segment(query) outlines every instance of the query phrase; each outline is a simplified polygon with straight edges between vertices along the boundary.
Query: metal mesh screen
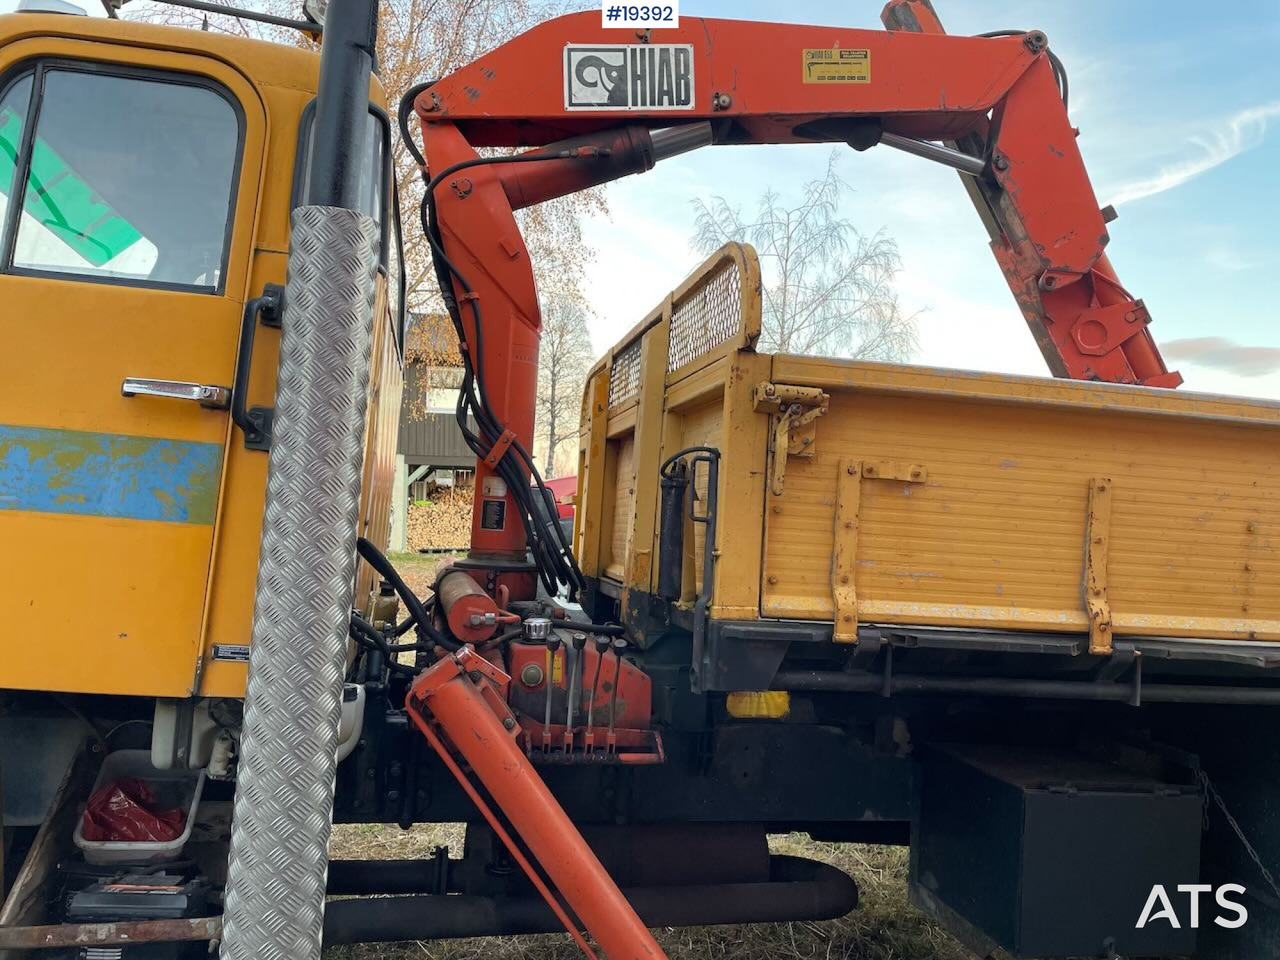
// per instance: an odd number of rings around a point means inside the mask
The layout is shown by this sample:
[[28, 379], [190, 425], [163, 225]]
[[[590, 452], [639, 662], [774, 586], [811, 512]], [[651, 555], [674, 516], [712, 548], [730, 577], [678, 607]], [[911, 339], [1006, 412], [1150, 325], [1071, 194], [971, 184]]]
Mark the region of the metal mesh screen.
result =
[[637, 339], [615, 354], [610, 375], [608, 403], [611, 409], [637, 395], [639, 391], [640, 381], [641, 339]]
[[741, 289], [738, 265], [733, 260], [727, 260], [706, 282], [675, 305], [671, 316], [667, 372], [676, 370], [739, 335], [741, 328]]

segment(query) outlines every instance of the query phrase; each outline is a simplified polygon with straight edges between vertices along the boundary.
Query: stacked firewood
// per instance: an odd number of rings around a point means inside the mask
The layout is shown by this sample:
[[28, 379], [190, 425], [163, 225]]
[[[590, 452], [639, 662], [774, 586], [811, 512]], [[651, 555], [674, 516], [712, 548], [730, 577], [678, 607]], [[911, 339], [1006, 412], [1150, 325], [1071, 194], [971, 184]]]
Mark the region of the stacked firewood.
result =
[[466, 487], [453, 488], [438, 487], [430, 491], [428, 498], [410, 501], [407, 514], [407, 546], [412, 551], [422, 550], [465, 549], [469, 546], [472, 515], [473, 491]]

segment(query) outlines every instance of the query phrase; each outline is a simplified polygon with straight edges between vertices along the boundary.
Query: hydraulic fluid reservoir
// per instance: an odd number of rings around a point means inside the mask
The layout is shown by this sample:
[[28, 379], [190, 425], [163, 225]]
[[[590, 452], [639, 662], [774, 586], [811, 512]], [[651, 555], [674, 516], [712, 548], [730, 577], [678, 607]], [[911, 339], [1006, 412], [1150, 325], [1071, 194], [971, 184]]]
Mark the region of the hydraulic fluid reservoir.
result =
[[383, 629], [384, 624], [395, 624], [398, 616], [399, 606], [399, 600], [391, 583], [386, 580], [380, 580], [378, 591], [373, 600], [370, 621], [376, 628]]

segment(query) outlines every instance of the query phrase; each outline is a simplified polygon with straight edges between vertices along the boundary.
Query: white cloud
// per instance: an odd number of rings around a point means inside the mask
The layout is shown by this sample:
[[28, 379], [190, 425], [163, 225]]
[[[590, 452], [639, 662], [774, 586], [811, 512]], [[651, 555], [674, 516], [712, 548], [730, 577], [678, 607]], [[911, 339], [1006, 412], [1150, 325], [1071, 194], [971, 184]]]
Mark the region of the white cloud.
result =
[[1280, 115], [1280, 100], [1242, 110], [1228, 117], [1213, 129], [1189, 141], [1198, 149], [1198, 154], [1164, 167], [1154, 175], [1124, 183], [1111, 191], [1110, 203], [1120, 204], [1149, 197], [1178, 187], [1260, 144], [1265, 134], [1268, 121]]

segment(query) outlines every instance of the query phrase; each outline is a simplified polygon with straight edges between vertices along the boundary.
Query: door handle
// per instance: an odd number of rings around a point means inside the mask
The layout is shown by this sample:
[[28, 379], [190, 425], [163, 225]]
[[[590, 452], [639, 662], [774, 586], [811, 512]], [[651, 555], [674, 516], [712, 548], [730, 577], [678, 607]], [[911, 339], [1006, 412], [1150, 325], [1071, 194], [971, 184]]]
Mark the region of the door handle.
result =
[[232, 420], [243, 432], [246, 449], [266, 451], [270, 449], [274, 407], [246, 406], [256, 328], [260, 318], [263, 325], [279, 327], [284, 288], [276, 284], [265, 284], [262, 295], [246, 302], [244, 307], [234, 385], [232, 390], [231, 411]]
[[127, 377], [122, 383], [121, 392], [124, 397], [145, 396], [194, 401], [207, 409], [225, 410], [231, 405], [231, 391], [228, 387], [160, 379]]

